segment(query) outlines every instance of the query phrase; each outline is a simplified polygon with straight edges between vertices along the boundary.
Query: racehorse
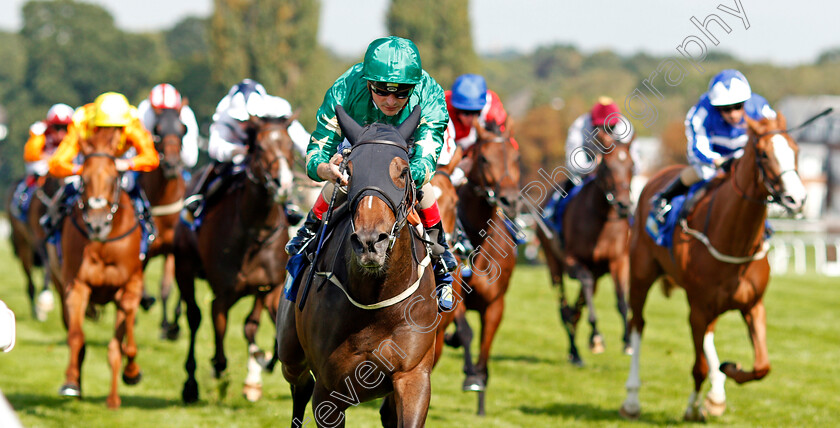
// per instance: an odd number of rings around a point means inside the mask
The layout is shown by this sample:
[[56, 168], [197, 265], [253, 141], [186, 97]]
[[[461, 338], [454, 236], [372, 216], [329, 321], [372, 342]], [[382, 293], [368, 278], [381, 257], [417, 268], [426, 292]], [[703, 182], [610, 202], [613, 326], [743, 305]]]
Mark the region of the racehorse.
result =
[[[507, 130], [502, 133], [498, 124], [489, 123], [486, 130], [479, 125], [476, 119], [477, 141], [465, 155], [472, 165], [467, 175], [469, 181], [458, 189], [458, 216], [471, 243], [475, 249], [468, 259], [472, 274], [464, 279], [463, 268], [459, 269], [455, 277], [463, 289], [462, 302], [455, 309], [456, 333], [448, 338], [447, 344], [464, 347], [464, 370], [466, 377], [463, 386], [464, 391], [478, 391], [478, 415], [485, 415], [485, 389], [489, 378], [488, 364], [491, 345], [502, 318], [504, 307], [504, 299], [517, 258], [517, 249], [505, 222], [516, 217], [520, 206], [519, 182], [520, 176], [519, 153], [511, 143], [512, 123], [508, 123]], [[467, 309], [478, 311], [482, 320], [479, 360], [474, 366], [469, 350], [473, 334], [464, 314]]]
[[[171, 291], [174, 278], [174, 248], [175, 228], [179, 220], [179, 214], [182, 208], [185, 189], [185, 181], [182, 173], [184, 168], [181, 158], [182, 139], [187, 129], [180, 119], [180, 109], [162, 109], [152, 133], [160, 160], [160, 167], [150, 172], [139, 174], [138, 181], [146, 195], [151, 206], [151, 212], [156, 229], [157, 235], [151, 245], [144, 263], [144, 268], [150, 259], [158, 255], [163, 255], [165, 259], [160, 286], [162, 306], [161, 337], [173, 340], [177, 338], [179, 331], [177, 324], [170, 324], [167, 314], [167, 302]], [[175, 320], [180, 315], [181, 307], [179, 298], [175, 307]]]
[[108, 345], [108, 358], [112, 373], [111, 389], [106, 401], [109, 408], [118, 408], [121, 402], [117, 392], [118, 374], [124, 355], [128, 360], [122, 375], [125, 384], [133, 385], [141, 381], [141, 372], [136, 360], [137, 348], [134, 335], [135, 317], [143, 289], [143, 275], [140, 251], [142, 232], [129, 197], [121, 188], [121, 173], [117, 171], [114, 154], [122, 134], [121, 128], [99, 128], [89, 140], [80, 140], [80, 151], [84, 157], [79, 200], [69, 217], [63, 224], [61, 245], [63, 256], [61, 277], [66, 279], [63, 292], [70, 356], [65, 382], [59, 391], [60, 395], [81, 397], [81, 368], [85, 354], [85, 342], [82, 324], [88, 304], [103, 304], [113, 301], [116, 305], [115, 333]]
[[[768, 203], [773, 200], [792, 212], [800, 211], [807, 195], [796, 168], [798, 145], [787, 133], [785, 118], [780, 114], [776, 119], [763, 119], [759, 122], [746, 118], [749, 138], [742, 156], [732, 162], [731, 172], [712, 181], [689, 215], [674, 231], [672, 251], [657, 245], [644, 229], [651, 208], [649, 203], [639, 203], [630, 239], [630, 304], [633, 316], [630, 322], [633, 357], [626, 386], [628, 394], [619, 412], [626, 418], [638, 418], [640, 414], [639, 392], [640, 382], [639, 368], [641, 339], [644, 326], [643, 308], [650, 287], [658, 277], [665, 274], [666, 283], [676, 284], [685, 289], [690, 309], [689, 317], [695, 353], [693, 371], [694, 385], [684, 417], [688, 420], [704, 420], [707, 411], [713, 415], [721, 415], [725, 409], [724, 383], [727, 376], [739, 383], [762, 379], [770, 370], [766, 339], [765, 310], [763, 299], [770, 273], [766, 255], [765, 228]], [[714, 330], [718, 316], [729, 310], [739, 310], [747, 324], [754, 351], [753, 371], [742, 370], [740, 365], [727, 362], [720, 364], [714, 344]], [[655, 175], [642, 192], [640, 201], [648, 201], [679, 173], [679, 167], [670, 167]], [[703, 404], [700, 398], [700, 389], [708, 374], [712, 387]]]
[[229, 309], [244, 296], [253, 295], [255, 300], [250, 314], [245, 321], [244, 331], [249, 353], [248, 373], [243, 391], [248, 400], [255, 401], [261, 397], [261, 368], [271, 369], [265, 360], [266, 356], [256, 343], [256, 335], [263, 307], [267, 309], [272, 320], [276, 320], [276, 310], [282, 294], [287, 256], [284, 249], [288, 239], [288, 222], [282, 204], [290, 194], [292, 187], [292, 175], [290, 167], [293, 155], [292, 144], [287, 128], [296, 119], [296, 115], [282, 118], [250, 118], [249, 130], [255, 137], [248, 145], [248, 153], [243, 172], [234, 177], [226, 193], [205, 210], [204, 220], [196, 232], [182, 221], [175, 229], [175, 270], [176, 278], [186, 309], [190, 332], [190, 341], [186, 364], [187, 378], [181, 396], [186, 403], [198, 401], [198, 387], [195, 375], [195, 340], [201, 317], [195, 294], [195, 279], [197, 275], [206, 278], [215, 296], [212, 305], [212, 318], [214, 323], [216, 351], [212, 360], [216, 379], [220, 377], [227, 367], [224, 345]]
[[[427, 246], [408, 220], [412, 213], [416, 198], [409, 168], [407, 141], [419, 122], [419, 106], [398, 128], [376, 123], [362, 128], [338, 106], [336, 110], [343, 133], [352, 144], [352, 151], [347, 158], [350, 175], [347, 202], [334, 209], [336, 218], [316, 268], [318, 274], [302, 310], [297, 310], [295, 302], [284, 300], [279, 310], [278, 327], [278, 347], [284, 376], [291, 385], [293, 400], [293, 426], [302, 426], [306, 406], [311, 398], [318, 426], [345, 426], [345, 410], [352, 405], [385, 396], [380, 412], [383, 427], [424, 427], [431, 396], [430, 374], [434, 357], [434, 331], [438, 313], [434, 300], [435, 286]], [[305, 268], [297, 277], [306, 279], [309, 268]], [[298, 302], [304, 293], [296, 293]]]
[[[12, 201], [14, 195], [12, 191], [6, 201], [6, 209], [11, 227], [11, 240], [14, 252], [20, 261], [27, 281], [27, 293], [33, 318], [39, 321], [46, 320], [47, 313], [54, 307], [54, 299], [49, 287], [51, 280], [51, 274], [48, 264], [44, 230], [38, 221], [46, 212], [52, 196], [59, 187], [56, 179], [45, 176], [38, 179], [37, 188], [32, 194], [32, 199], [29, 203], [29, 208], [24, 221], [13, 214]], [[36, 287], [32, 277], [34, 268], [40, 266], [43, 270], [43, 286], [36, 298]]]
[[[618, 309], [624, 328], [624, 350], [629, 353], [629, 332], [627, 328], [627, 309], [626, 296], [629, 279], [629, 256], [628, 251], [629, 229], [629, 216], [631, 208], [630, 183], [633, 172], [633, 161], [630, 154], [630, 144], [618, 143], [601, 128], [596, 137], [608, 151], [603, 153], [593, 179], [585, 181], [578, 194], [567, 203], [563, 217], [562, 237], [555, 232], [538, 227], [537, 234], [545, 254], [553, 286], [558, 285], [560, 290], [559, 303], [561, 320], [568, 334], [570, 343], [569, 361], [578, 366], [583, 366], [575, 341], [576, 329], [584, 304], [589, 312], [588, 320], [592, 328], [588, 345], [594, 354], [604, 352], [603, 339], [596, 325], [597, 321], [593, 300], [598, 279], [606, 273], [611, 275], [614, 283]], [[563, 277], [564, 271], [581, 282], [581, 289], [574, 306], [568, 305]]]

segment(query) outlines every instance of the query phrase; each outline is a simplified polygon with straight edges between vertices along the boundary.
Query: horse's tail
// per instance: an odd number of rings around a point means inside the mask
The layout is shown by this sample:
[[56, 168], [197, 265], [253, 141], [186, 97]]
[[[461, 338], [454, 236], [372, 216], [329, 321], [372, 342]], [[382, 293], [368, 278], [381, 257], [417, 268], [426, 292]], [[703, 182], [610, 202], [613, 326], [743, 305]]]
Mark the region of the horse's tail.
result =
[[663, 276], [661, 280], [663, 294], [666, 298], [670, 298], [673, 291], [678, 286], [670, 276]]

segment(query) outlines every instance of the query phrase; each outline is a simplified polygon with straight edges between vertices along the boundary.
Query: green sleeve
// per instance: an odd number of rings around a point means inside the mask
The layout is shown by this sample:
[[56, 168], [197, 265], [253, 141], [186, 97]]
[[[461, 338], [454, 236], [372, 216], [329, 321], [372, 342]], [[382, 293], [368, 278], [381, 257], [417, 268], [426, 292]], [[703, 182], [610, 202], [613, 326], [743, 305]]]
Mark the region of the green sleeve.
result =
[[347, 93], [347, 77], [356, 67], [355, 65], [337, 79], [325, 95], [322, 104], [318, 110], [316, 120], [316, 129], [312, 132], [310, 142], [307, 148], [306, 161], [306, 169], [309, 177], [318, 182], [324, 181], [317, 174], [317, 168], [319, 164], [328, 162], [331, 157], [336, 153], [338, 145], [344, 140], [336, 116], [335, 109], [337, 105], [342, 104]]
[[422, 114], [420, 124], [414, 134], [414, 147], [410, 162], [410, 167], [412, 178], [418, 189], [430, 181], [436, 169], [437, 161], [443, 146], [443, 136], [449, 120], [444, 91], [440, 85], [424, 71], [423, 74], [424, 78], [421, 97], [422, 97], [421, 106]]

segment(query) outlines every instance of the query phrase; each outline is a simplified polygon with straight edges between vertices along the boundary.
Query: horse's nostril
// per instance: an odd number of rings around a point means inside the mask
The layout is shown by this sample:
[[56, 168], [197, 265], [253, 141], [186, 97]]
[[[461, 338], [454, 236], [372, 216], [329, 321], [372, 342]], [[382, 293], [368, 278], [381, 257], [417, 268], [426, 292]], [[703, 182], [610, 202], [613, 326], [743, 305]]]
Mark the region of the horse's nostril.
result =
[[365, 247], [361, 241], [356, 233], [353, 233], [350, 240], [352, 249], [357, 253], [361, 253], [365, 251]]

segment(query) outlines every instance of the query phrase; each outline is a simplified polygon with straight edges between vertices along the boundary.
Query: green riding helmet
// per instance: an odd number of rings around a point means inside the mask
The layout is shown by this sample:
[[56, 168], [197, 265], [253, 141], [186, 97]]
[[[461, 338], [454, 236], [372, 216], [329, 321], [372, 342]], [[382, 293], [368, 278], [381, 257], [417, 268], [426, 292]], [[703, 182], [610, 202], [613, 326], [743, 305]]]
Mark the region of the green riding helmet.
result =
[[419, 52], [415, 44], [410, 40], [394, 36], [374, 40], [368, 47], [364, 59], [364, 69], [363, 78], [370, 81], [415, 85], [421, 82], [422, 74], [422, 67]]

